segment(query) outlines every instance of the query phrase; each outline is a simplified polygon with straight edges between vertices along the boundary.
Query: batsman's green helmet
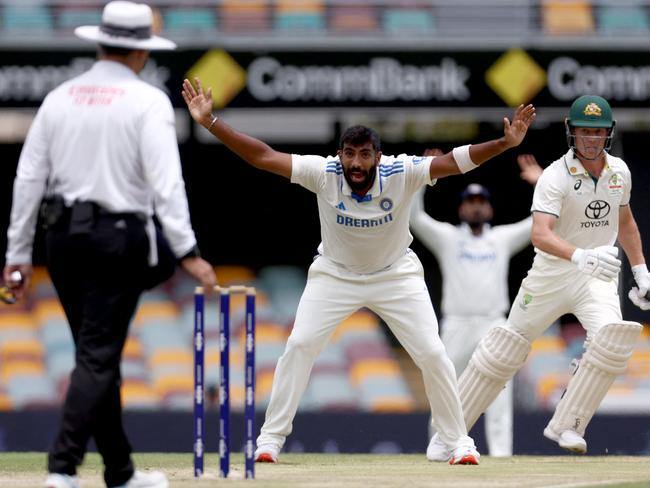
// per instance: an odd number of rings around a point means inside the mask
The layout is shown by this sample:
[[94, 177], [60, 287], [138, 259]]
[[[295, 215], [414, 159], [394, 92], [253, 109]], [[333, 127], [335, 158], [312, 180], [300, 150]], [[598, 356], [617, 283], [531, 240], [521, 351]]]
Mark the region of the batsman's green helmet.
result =
[[610, 105], [604, 98], [594, 95], [585, 95], [576, 99], [571, 106], [567, 122], [570, 127], [595, 128], [613, 128], [615, 124], [612, 115], [612, 111]]

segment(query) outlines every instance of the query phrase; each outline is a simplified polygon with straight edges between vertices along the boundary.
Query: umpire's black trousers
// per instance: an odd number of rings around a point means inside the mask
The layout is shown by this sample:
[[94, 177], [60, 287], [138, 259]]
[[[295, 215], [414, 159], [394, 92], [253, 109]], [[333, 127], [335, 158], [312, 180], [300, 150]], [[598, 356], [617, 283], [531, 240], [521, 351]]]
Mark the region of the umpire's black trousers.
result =
[[89, 439], [93, 437], [105, 464], [104, 478], [108, 487], [123, 485], [133, 474], [134, 468], [131, 458], [131, 447], [123, 429], [120, 393], [120, 360], [129, 325], [136, 309], [138, 300], [143, 290], [141, 280], [147, 265], [148, 244], [143, 222], [134, 215], [103, 214], [94, 216], [92, 225], [71, 234], [69, 211], [61, 220], [46, 232], [47, 260], [49, 271], [70, 325], [76, 348], [75, 367], [71, 374], [69, 388], [65, 400], [60, 430], [48, 456], [48, 471], [73, 475], [84, 457]]

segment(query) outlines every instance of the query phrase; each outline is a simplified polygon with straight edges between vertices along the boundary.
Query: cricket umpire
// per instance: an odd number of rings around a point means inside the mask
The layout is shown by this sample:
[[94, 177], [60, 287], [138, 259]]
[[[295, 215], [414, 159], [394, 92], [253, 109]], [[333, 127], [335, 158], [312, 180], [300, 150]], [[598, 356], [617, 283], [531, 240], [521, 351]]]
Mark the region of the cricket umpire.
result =
[[[4, 276], [6, 280], [18, 269], [24, 278], [15, 291], [20, 298], [29, 284], [32, 271], [31, 259], [34, 231], [40, 206], [46, 233], [47, 266], [67, 317], [77, 349], [58, 434], [48, 456], [47, 488], [73, 488], [79, 486], [76, 470], [83, 460], [89, 439], [93, 437], [105, 466], [104, 477], [107, 487], [167, 488], [168, 482], [164, 473], [135, 471], [131, 456], [131, 447], [123, 429], [120, 393], [120, 360], [128, 329], [142, 291], [170, 277], [177, 262], [207, 288], [217, 283], [212, 266], [200, 257], [191, 225], [176, 138], [173, 109], [166, 94], [137, 77], [149, 58], [149, 51], [175, 49], [175, 43], [151, 34], [153, 14], [147, 5], [115, 0], [104, 7], [101, 26], [81, 26], [74, 31], [78, 37], [98, 44], [98, 59], [88, 71], [66, 82], [48, 94], [34, 119], [21, 154], [15, 181]], [[163, 229], [157, 231], [153, 219], [154, 211]]]

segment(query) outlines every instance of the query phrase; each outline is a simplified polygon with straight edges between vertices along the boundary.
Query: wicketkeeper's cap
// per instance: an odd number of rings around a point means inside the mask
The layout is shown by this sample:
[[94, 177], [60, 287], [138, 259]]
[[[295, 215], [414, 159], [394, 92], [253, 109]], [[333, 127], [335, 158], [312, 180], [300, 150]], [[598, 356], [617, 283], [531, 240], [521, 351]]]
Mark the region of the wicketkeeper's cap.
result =
[[462, 192], [460, 196], [461, 201], [465, 200], [472, 197], [481, 197], [489, 201], [491, 196], [489, 191], [483, 185], [476, 183], [472, 183], [465, 188]]

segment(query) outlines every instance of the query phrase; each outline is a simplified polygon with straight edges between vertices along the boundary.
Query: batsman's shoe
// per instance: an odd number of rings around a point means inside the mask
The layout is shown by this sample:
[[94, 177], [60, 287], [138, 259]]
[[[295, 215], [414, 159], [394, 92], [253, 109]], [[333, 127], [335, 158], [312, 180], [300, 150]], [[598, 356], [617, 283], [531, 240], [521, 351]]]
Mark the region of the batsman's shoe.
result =
[[169, 484], [166, 475], [159, 471], [144, 472], [136, 470], [131, 478], [123, 485], [116, 488], [168, 488]]
[[479, 465], [480, 461], [480, 455], [477, 450], [473, 447], [466, 446], [462, 446], [454, 449], [449, 460], [449, 465]]
[[438, 462], [447, 462], [451, 457], [451, 452], [445, 444], [440, 439], [437, 432], [431, 439], [426, 452], [426, 456], [429, 461]]
[[277, 445], [273, 444], [263, 444], [258, 446], [254, 454], [255, 462], [262, 463], [277, 463], [280, 449]]
[[583, 437], [573, 430], [566, 430], [558, 434], [549, 427], [546, 427], [543, 433], [546, 438], [558, 443], [559, 446], [564, 449], [579, 454], [585, 454], [587, 451], [587, 444]]
[[65, 474], [54, 473], [50, 473], [47, 477], [44, 484], [44, 488], [80, 488], [80, 484], [77, 475], [73, 476]]

